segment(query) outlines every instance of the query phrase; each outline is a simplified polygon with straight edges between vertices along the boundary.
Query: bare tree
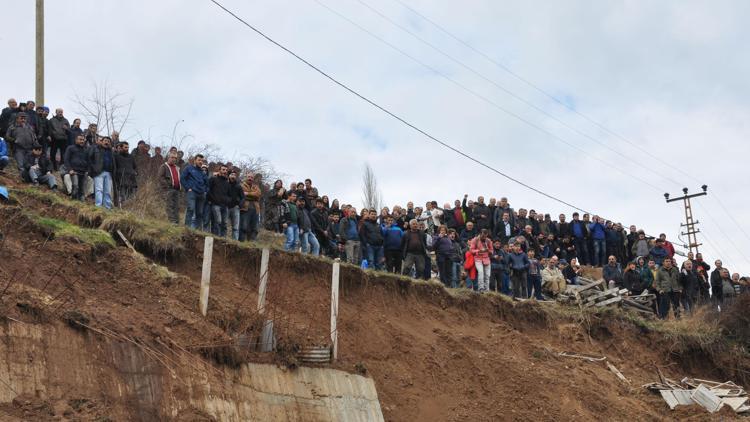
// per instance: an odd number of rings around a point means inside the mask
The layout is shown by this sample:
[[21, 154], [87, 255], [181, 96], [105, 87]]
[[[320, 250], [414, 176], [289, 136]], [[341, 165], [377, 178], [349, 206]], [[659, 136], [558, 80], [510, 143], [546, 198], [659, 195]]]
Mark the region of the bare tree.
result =
[[381, 210], [383, 201], [382, 193], [378, 187], [377, 180], [375, 175], [369, 163], [365, 163], [363, 175], [363, 184], [362, 188], [363, 198], [363, 205], [367, 208], [374, 208], [377, 210]]
[[128, 124], [134, 101], [133, 97], [127, 98], [124, 93], [116, 91], [106, 79], [104, 82], [92, 82], [92, 90], [88, 95], [84, 96], [76, 93], [71, 100], [76, 104], [77, 108], [76, 112], [82, 115], [87, 121], [87, 123], [97, 123], [100, 133], [110, 134], [115, 131], [122, 132], [123, 128]]

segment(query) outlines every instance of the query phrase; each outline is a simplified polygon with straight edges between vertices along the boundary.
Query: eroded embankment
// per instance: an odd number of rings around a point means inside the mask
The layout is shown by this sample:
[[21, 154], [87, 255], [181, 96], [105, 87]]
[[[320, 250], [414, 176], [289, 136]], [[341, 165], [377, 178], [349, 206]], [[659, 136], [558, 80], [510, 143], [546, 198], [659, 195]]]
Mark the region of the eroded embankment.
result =
[[[663, 420], [673, 417], [660, 399], [639, 387], [656, 379], [655, 365], [672, 378], [693, 376], [746, 382], [747, 361], [743, 351], [729, 343], [717, 324], [697, 317], [677, 323], [654, 322], [621, 311], [581, 312], [553, 304], [514, 303], [501, 296], [446, 290], [438, 285], [375, 273], [344, 265], [341, 274], [338, 368], [367, 374], [375, 380], [386, 420], [489, 420], [522, 419], [540, 420], [609, 419]], [[199, 233], [118, 215], [79, 209], [63, 200], [30, 194], [20, 194], [24, 209], [74, 224], [122, 231], [134, 242], [138, 250], [168, 267], [171, 272], [134, 257], [123, 247], [101, 249], [64, 239], [48, 241], [43, 231], [3, 227], [10, 246], [0, 248], [0, 260], [10, 263], [8, 273], [31, 274], [28, 278], [18, 277], [17, 285], [42, 290], [50, 274], [56, 274], [54, 295], [74, 280], [78, 280], [61, 297], [71, 296], [58, 313], [50, 312], [41, 299], [27, 299], [29, 312], [18, 306], [28, 294], [13, 287], [3, 298], [4, 309], [12, 309], [18, 319], [36, 317], [41, 322], [60, 319], [65, 309], [85, 315], [92, 327], [108, 328], [153, 349], [152, 359], [182, 351], [205, 364], [228, 366], [265, 359], [290, 365], [295, 363], [292, 352], [296, 347], [328, 342], [331, 262], [272, 250], [270, 267], [267, 316], [275, 320], [282, 353], [274, 356], [239, 353], [234, 344], [237, 335], [256, 332], [260, 319], [256, 312], [260, 250], [251, 245], [216, 240], [208, 317], [196, 314], [203, 240]], [[624, 385], [603, 365], [558, 357], [562, 350], [606, 356], [632, 381]], [[76, 265], [59, 265], [72, 255]]]

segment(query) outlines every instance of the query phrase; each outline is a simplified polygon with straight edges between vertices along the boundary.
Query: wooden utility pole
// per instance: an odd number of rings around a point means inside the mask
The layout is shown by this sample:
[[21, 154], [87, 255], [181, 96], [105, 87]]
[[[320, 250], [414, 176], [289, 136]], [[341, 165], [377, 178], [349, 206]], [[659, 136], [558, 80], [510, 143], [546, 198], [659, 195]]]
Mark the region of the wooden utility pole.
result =
[[35, 101], [38, 106], [44, 105], [44, 0], [36, 0], [36, 70]]
[[680, 225], [688, 230], [685, 232], [681, 231], [681, 235], [688, 235], [688, 243], [689, 251], [695, 254], [699, 252], [698, 247], [702, 245], [702, 243], [698, 243], [696, 235], [700, 230], [694, 227], [701, 222], [693, 220], [693, 214], [690, 199], [693, 198], [707, 195], [707, 185], [702, 185], [702, 192], [688, 195], [688, 188], [683, 188], [683, 196], [670, 199], [670, 194], [665, 192], [664, 196], [667, 202], [667, 203], [682, 200], [684, 205], [686, 219], [686, 223]]

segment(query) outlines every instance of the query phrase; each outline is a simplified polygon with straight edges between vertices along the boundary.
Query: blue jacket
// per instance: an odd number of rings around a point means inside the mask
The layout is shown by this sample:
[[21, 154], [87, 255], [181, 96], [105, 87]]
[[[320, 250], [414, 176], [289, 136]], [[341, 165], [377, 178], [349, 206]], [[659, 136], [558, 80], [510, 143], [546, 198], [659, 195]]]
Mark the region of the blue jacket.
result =
[[653, 259], [657, 266], [661, 266], [665, 258], [668, 257], [668, 253], [666, 249], [660, 246], [656, 246], [651, 250], [650, 254], [652, 259]]
[[183, 189], [187, 191], [190, 189], [197, 194], [205, 194], [208, 190], [208, 175], [194, 165], [188, 165], [181, 171], [180, 180]]
[[508, 261], [509, 267], [514, 270], [519, 271], [523, 271], [528, 269], [530, 264], [528, 258], [526, 254], [522, 252], [517, 254], [513, 252], [509, 254]]
[[606, 231], [605, 226], [600, 223], [596, 222], [597, 223], [590, 223], [589, 225], [589, 229], [591, 233], [591, 237], [596, 240], [605, 240], [606, 238]]
[[443, 237], [435, 236], [433, 242], [432, 246], [437, 255], [444, 257], [449, 257], [453, 254], [454, 250], [453, 242], [447, 235]]
[[401, 239], [403, 235], [403, 231], [398, 225], [394, 224], [391, 227], [387, 228], [383, 226], [382, 229], [384, 240], [384, 246], [385, 250], [400, 250], [401, 246]]
[[3, 139], [1, 137], [0, 139], [0, 157], [6, 157], [8, 156], [8, 152], [7, 145]]
[[571, 231], [573, 235], [573, 237], [578, 239], [582, 239], [586, 237], [586, 232], [585, 223], [580, 220], [573, 220], [570, 224]]

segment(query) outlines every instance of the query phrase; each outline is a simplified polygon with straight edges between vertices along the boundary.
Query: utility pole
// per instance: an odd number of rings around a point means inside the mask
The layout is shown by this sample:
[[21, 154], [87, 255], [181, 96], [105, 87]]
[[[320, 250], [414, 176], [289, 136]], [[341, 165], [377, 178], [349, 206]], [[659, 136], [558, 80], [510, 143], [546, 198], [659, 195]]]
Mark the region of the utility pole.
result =
[[36, 70], [35, 101], [38, 106], [44, 105], [44, 0], [36, 0]]
[[688, 195], [688, 188], [683, 188], [682, 190], [684, 195], [680, 197], [670, 199], [670, 194], [665, 192], [664, 196], [667, 203], [682, 200], [684, 205], [686, 221], [687, 222], [680, 227], [684, 227], [688, 230], [685, 232], [681, 232], [681, 235], [688, 235], [688, 246], [691, 253], [698, 254], [698, 247], [702, 245], [702, 243], [698, 243], [696, 235], [700, 230], [695, 228], [695, 226], [701, 223], [698, 221], [693, 221], [693, 216], [690, 199], [693, 198], [707, 195], [707, 185], [702, 185], [702, 192]]

